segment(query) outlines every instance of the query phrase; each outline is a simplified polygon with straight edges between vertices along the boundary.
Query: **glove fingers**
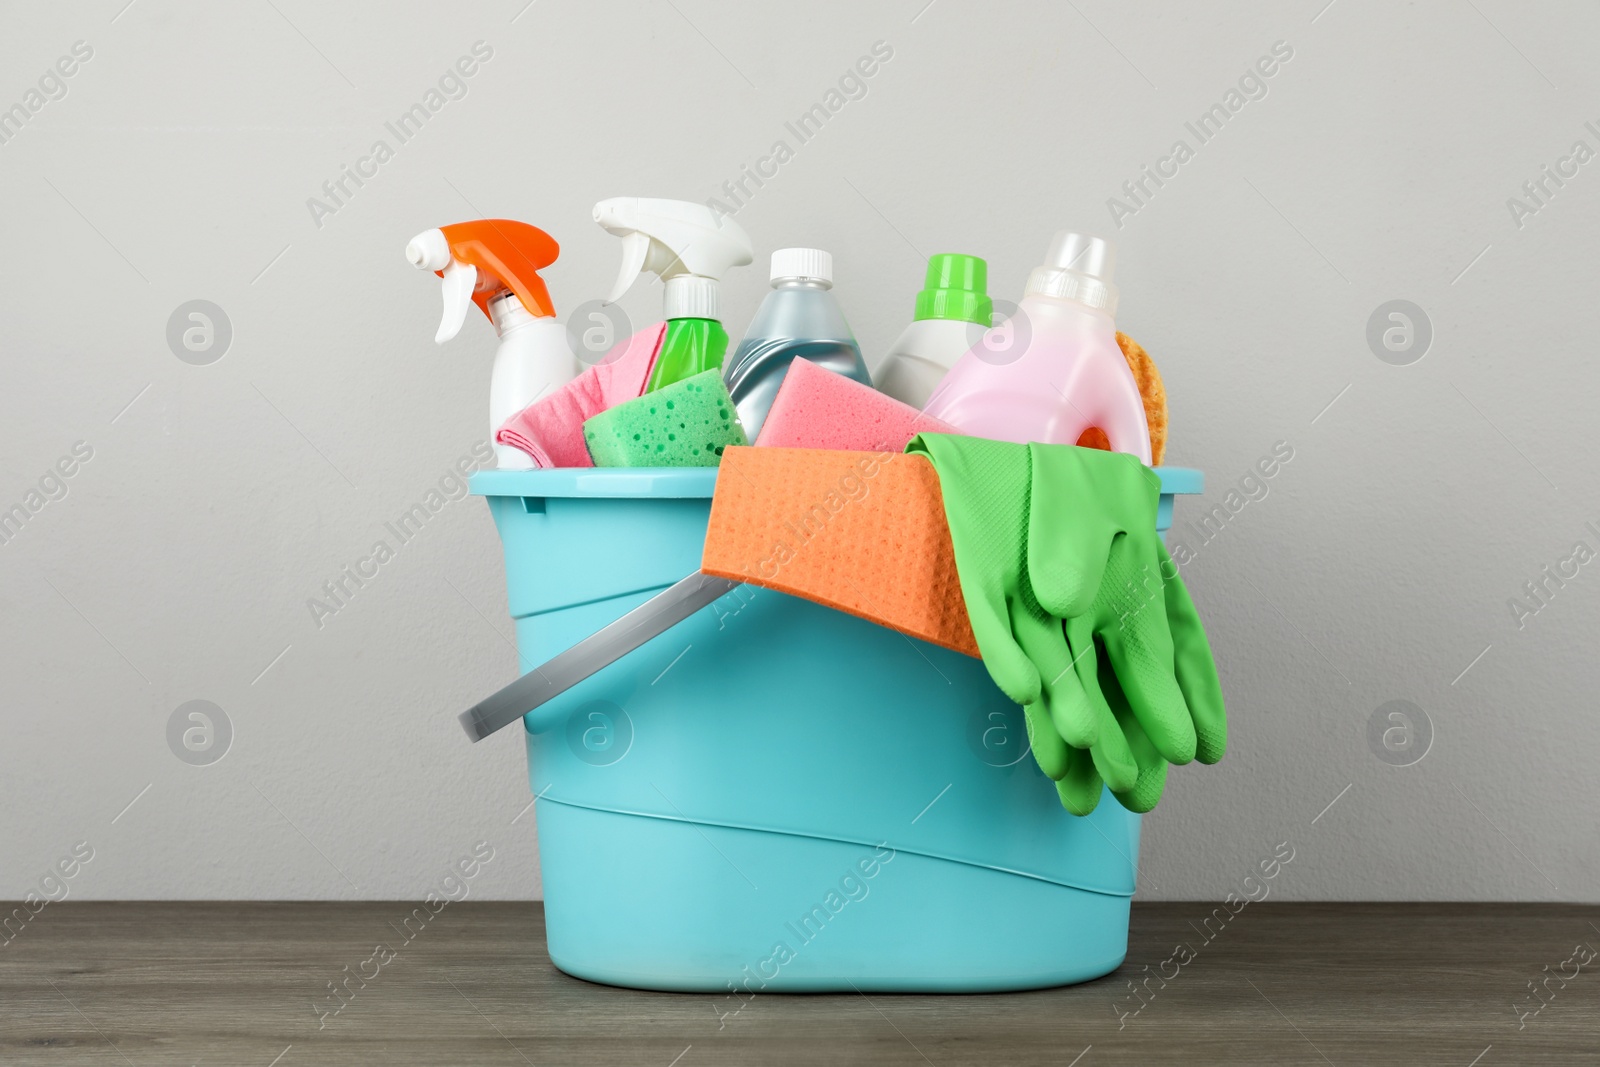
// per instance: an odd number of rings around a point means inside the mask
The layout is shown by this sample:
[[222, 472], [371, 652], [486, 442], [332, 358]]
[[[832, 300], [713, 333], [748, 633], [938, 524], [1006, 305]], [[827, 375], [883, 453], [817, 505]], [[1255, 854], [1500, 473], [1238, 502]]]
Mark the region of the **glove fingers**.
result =
[[1102, 779], [1093, 761], [1085, 750], [1078, 749], [1070, 752], [1067, 773], [1055, 784], [1063, 807], [1072, 814], [1082, 816], [1092, 813], [1098, 805], [1103, 791]]
[[1019, 645], [1014, 632], [1011, 601], [997, 580], [985, 580], [994, 576], [979, 576], [961, 583], [969, 621], [984, 665], [994, 683], [1013, 702], [1024, 705], [1038, 701], [1041, 687], [1039, 670], [1027, 651]]
[[1148, 813], [1157, 805], [1164, 791], [1168, 773], [1169, 764], [1156, 753], [1155, 761], [1141, 768], [1135, 785], [1132, 790], [1112, 792], [1119, 803], [1129, 811], [1141, 814]]
[[1069, 749], [1056, 730], [1041, 702], [1024, 706], [1025, 721], [1032, 752], [1039, 767], [1048, 778], [1059, 781], [1068, 771]]
[[1116, 677], [1108, 670], [1103, 681], [1110, 702], [1113, 706], [1120, 737], [1124, 737], [1137, 768], [1137, 773], [1125, 788], [1112, 787], [1113, 794], [1123, 807], [1136, 813], [1146, 813], [1154, 808], [1163, 794], [1168, 772], [1168, 762], [1155, 747], [1122, 696]]
[[1108, 713], [1100, 731], [1100, 741], [1088, 751], [1100, 775], [1113, 792], [1125, 791], [1134, 787], [1140, 771], [1139, 765], [1122, 728], [1116, 718]]
[[1037, 603], [1026, 596], [1012, 603], [1012, 629], [1017, 643], [1037, 669], [1041, 687], [1041, 698], [1057, 733], [1069, 746], [1085, 748], [1097, 742], [1101, 720], [1086, 696], [1074, 668], [1072, 655], [1060, 620], [1045, 615]]
[[984, 666], [997, 687], [1013, 702], [1026, 706], [1039, 701], [1042, 689], [1039, 669], [1024, 648], [1017, 643], [1004, 607], [994, 613], [991, 624], [980, 628], [979, 613], [973, 609], [969, 598], [969, 614]]
[[[1174, 651], [1165, 609], [1151, 600], [1164, 596], [1163, 591], [1149, 583], [1161, 581], [1159, 574], [1151, 575], [1141, 569], [1135, 577], [1123, 578], [1114, 594], [1121, 610], [1102, 612], [1101, 632], [1109, 660], [1129, 707], [1158, 751], [1172, 764], [1186, 764], [1194, 759], [1197, 747], [1196, 728], [1182, 690], [1175, 677]], [[1118, 576], [1135, 573], [1126, 557], [1111, 568]]]
[[1103, 739], [1106, 725], [1095, 711], [1074, 670], [1069, 666], [1062, 671], [1058, 681], [1045, 687], [1044, 698], [1057, 732], [1067, 744], [1075, 748], [1088, 748], [1099, 744]]
[[[969, 619], [984, 664], [996, 686], [1013, 701], [1027, 707], [1040, 697], [1039, 672], [1013, 636], [1009, 593], [1022, 583], [1024, 555], [1019, 536], [999, 536], [1014, 531], [1017, 523], [1025, 521], [1030, 471], [1024, 450], [1012, 445], [932, 434], [918, 436], [908, 443], [905, 451], [928, 458], [945, 488], [943, 499], [960, 584]], [[1009, 523], [998, 520], [1013, 516]]]
[[1100, 683], [1105, 652], [1098, 644], [1092, 631], [1092, 623], [1087, 616], [1066, 620], [1064, 627], [1074, 665], [1074, 673], [1095, 719], [1097, 740], [1091, 748], [1099, 772], [1107, 781], [1120, 785], [1131, 780], [1135, 766]]
[[1164, 598], [1174, 651], [1174, 664], [1177, 680], [1189, 710], [1197, 738], [1196, 757], [1203, 764], [1214, 764], [1220, 761], [1226, 749], [1227, 731], [1225, 704], [1216, 667], [1203, 626], [1176, 566], [1162, 546], [1159, 552], [1162, 576], [1170, 575], [1164, 583]]
[[[1081, 623], [1076, 627], [1082, 647], [1069, 641], [1069, 650], [1073, 652], [1077, 667], [1094, 687], [1098, 698], [1095, 713], [1099, 723], [1098, 740], [1088, 751], [1098, 774], [1113, 791], [1132, 789], [1136, 781], [1138, 768], [1113, 709], [1125, 707], [1125, 700], [1092, 634]], [[1069, 625], [1066, 630], [1071, 633], [1075, 627]]]
[[1090, 757], [1100, 774], [1113, 789], [1127, 789], [1138, 772], [1131, 753], [1101, 688], [1101, 666], [1104, 662], [1104, 649], [1100, 649], [1086, 616], [1066, 621], [1067, 645], [1074, 663], [1074, 674], [1096, 722], [1096, 738], [1093, 745], [1077, 745], [1090, 748]]
[[1027, 575], [1041, 603], [1057, 617], [1076, 616], [1088, 610], [1100, 586], [1111, 542], [1118, 529], [1115, 516], [1106, 508], [1085, 505], [1092, 498], [1090, 470], [1076, 449], [1030, 447], [1032, 482], [1028, 519]]
[[1060, 446], [1029, 445], [1032, 484], [1029, 508], [1028, 566], [1030, 579], [1042, 604], [1059, 618], [1079, 615], [1090, 609], [1102, 583], [1111, 545], [1118, 535], [1131, 534], [1144, 544], [1154, 539], [1159, 497], [1159, 477], [1133, 457], [1124, 454]]

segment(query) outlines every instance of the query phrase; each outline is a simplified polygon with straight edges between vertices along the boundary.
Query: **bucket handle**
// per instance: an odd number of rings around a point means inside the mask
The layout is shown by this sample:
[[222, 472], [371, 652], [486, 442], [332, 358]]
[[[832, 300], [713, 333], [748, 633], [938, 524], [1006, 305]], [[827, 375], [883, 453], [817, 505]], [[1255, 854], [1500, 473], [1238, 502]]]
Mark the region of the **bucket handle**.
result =
[[[458, 715], [458, 720], [474, 743], [539, 709], [549, 707], [548, 702], [742, 584], [734, 580], [707, 575], [696, 571], [581, 641]], [[530, 732], [542, 733], [555, 726], [555, 714], [550, 709], [525, 721]]]

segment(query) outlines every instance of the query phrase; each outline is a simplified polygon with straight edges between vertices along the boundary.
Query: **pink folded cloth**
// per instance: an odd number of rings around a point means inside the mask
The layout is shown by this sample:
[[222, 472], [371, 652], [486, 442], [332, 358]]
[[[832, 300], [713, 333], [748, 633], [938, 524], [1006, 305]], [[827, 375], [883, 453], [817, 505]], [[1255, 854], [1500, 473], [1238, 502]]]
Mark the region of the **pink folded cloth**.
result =
[[604, 358], [555, 392], [531, 404], [507, 420], [494, 434], [497, 443], [513, 446], [531, 455], [538, 467], [593, 467], [582, 430], [584, 421], [608, 409], [642, 395], [661, 346], [666, 324], [661, 322], [638, 332], [611, 350]]
[[799, 357], [791, 363], [754, 443], [758, 446], [866, 451], [902, 451], [907, 442], [918, 433], [958, 433], [962, 431], [865, 385]]

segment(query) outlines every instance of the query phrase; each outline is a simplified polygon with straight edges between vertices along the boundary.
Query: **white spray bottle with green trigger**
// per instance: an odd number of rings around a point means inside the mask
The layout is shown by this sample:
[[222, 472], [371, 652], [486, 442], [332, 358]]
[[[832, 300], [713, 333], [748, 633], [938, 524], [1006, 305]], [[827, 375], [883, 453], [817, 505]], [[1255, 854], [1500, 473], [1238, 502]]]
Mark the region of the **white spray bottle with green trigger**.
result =
[[722, 364], [729, 338], [720, 318], [720, 279], [729, 268], [752, 263], [752, 243], [742, 227], [704, 204], [666, 199], [619, 197], [598, 202], [593, 217], [606, 231], [623, 239], [623, 261], [608, 303], [620, 299], [643, 272], [656, 273], [664, 283], [664, 307], [667, 327], [646, 386], [647, 393]]

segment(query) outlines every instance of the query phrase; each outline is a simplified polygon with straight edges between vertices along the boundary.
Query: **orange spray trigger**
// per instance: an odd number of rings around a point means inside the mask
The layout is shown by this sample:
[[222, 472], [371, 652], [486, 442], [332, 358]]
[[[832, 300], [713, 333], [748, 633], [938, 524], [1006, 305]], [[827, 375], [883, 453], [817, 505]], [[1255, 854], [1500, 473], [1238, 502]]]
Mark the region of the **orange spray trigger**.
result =
[[516, 294], [528, 312], [536, 317], [553, 317], [555, 313], [545, 284], [537, 272], [552, 264], [560, 253], [558, 243], [545, 232], [527, 223], [501, 219], [483, 219], [442, 227], [453, 259], [478, 268], [479, 278], [473, 299], [488, 316], [488, 301], [508, 289]]
[[445, 280], [445, 310], [437, 341], [449, 340], [459, 330], [468, 296], [493, 322], [488, 303], [507, 291], [515, 294], [525, 309], [534, 317], [552, 317], [556, 314], [548, 290], [538, 271], [552, 264], [560, 254], [557, 242], [545, 232], [525, 222], [503, 219], [483, 219], [449, 225], [419, 235], [407, 245], [407, 258], [417, 267], [432, 270]]

